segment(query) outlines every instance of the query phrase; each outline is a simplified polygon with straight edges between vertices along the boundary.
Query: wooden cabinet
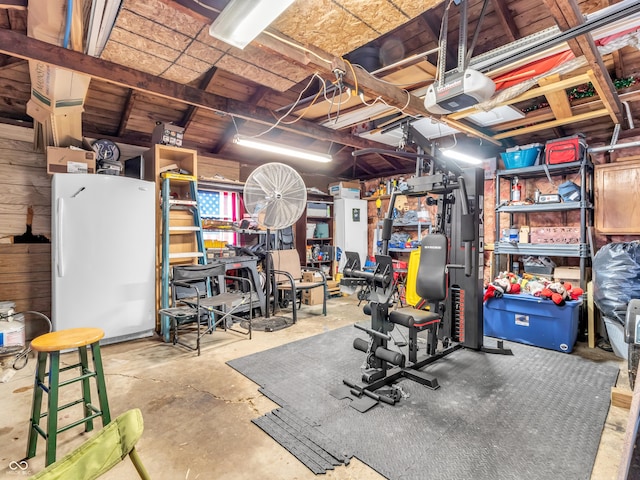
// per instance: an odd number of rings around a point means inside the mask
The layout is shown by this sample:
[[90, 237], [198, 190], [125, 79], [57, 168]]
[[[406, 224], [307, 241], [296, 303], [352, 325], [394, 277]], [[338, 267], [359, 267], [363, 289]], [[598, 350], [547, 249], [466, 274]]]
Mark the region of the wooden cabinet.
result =
[[333, 217], [333, 197], [326, 195], [308, 194], [307, 203], [305, 210], [294, 226], [294, 240], [302, 265], [318, 268], [324, 268], [329, 278], [334, 274], [332, 266], [334, 261], [333, 234], [334, 230]]
[[599, 233], [611, 235], [630, 234], [640, 234], [640, 188], [640, 161], [634, 160], [595, 166], [595, 223], [596, 229]]

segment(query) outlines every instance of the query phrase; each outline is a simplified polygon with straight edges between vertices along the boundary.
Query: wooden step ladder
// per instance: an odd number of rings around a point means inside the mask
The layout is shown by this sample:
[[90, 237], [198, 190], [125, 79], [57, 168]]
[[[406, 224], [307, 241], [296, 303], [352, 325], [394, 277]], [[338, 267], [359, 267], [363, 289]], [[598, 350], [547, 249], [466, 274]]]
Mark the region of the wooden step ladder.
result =
[[[171, 266], [175, 264], [207, 264], [200, 211], [198, 202], [197, 181], [196, 176], [166, 172], [161, 175], [162, 181], [162, 253], [161, 276], [161, 308], [168, 308], [170, 304], [170, 276]], [[188, 198], [179, 199], [171, 197], [171, 186], [177, 183], [188, 184]], [[165, 342], [170, 342], [170, 318], [162, 315], [161, 320], [161, 333]]]

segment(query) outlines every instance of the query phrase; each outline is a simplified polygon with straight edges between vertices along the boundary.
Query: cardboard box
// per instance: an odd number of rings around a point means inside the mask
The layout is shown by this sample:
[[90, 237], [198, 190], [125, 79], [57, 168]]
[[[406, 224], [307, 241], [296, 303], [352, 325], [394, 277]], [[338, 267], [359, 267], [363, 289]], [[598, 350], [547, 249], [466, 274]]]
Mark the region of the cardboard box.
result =
[[559, 351], [566, 353], [571, 352], [577, 338], [580, 306], [582, 301], [567, 301], [564, 306], [558, 306], [550, 300], [524, 294], [516, 295], [505, 294], [502, 298], [491, 298], [484, 303], [484, 334], [489, 336]]
[[[554, 279], [557, 281], [566, 281], [571, 283], [575, 285], [579, 285], [580, 281], [580, 268], [576, 266], [565, 266], [561, 267], [556, 267], [554, 271]], [[591, 274], [591, 268], [587, 267], [585, 270], [585, 280], [589, 281]]]
[[82, 114], [83, 110], [82, 106], [56, 108], [54, 113], [47, 107], [43, 106], [32, 98], [27, 102], [26, 111], [28, 115], [41, 124], [40, 128], [36, 128], [36, 140], [37, 146], [43, 148], [47, 146], [66, 147], [73, 146], [80, 147], [82, 144]]
[[356, 181], [344, 181], [330, 184], [328, 188], [331, 195], [337, 198], [350, 199], [360, 199], [360, 183]]
[[320, 202], [307, 202], [307, 217], [330, 217], [330, 209], [329, 204]]
[[320, 287], [313, 288], [311, 289], [302, 291], [302, 303], [306, 305], [315, 305], [323, 303], [324, 293], [324, 289], [321, 285]]
[[320, 273], [316, 272], [308, 271], [307, 272], [303, 272], [302, 277], [302, 281], [305, 282], [317, 282], [322, 281], [322, 277]]
[[31, 100], [52, 114], [57, 115], [64, 113], [69, 113], [70, 109], [76, 109], [75, 112], [81, 113], [91, 79], [90, 76], [55, 67], [45, 63], [31, 60], [29, 64], [31, 83]]
[[170, 145], [179, 147], [183, 146], [184, 128], [170, 123], [159, 123], [154, 129], [152, 135], [152, 144], [159, 144]]
[[530, 242], [536, 244], [576, 244], [580, 242], [580, 226], [567, 226], [565, 227], [531, 227], [530, 236]]
[[58, 173], [95, 173], [96, 159], [96, 154], [92, 151], [81, 150], [57, 147], [47, 147], [46, 155], [47, 165], [47, 173], [51, 174]]

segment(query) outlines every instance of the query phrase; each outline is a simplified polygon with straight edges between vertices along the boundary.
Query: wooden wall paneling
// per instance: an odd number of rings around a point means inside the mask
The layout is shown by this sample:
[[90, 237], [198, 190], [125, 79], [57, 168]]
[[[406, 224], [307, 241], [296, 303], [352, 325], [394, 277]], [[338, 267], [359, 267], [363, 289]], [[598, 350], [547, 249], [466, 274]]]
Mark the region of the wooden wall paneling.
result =
[[230, 180], [240, 180], [240, 166], [239, 162], [215, 158], [205, 157], [199, 154], [198, 159], [198, 174], [199, 178], [215, 179], [217, 175]]
[[[32, 234], [50, 236], [51, 177], [46, 174], [46, 162], [43, 154], [34, 152], [33, 143], [33, 129], [3, 125], [0, 130], [0, 216], [0, 301], [14, 301], [18, 311], [34, 310], [51, 317], [51, 244], [11, 244], [12, 237], [26, 233], [27, 209], [31, 206], [34, 212], [32, 227]], [[26, 319], [26, 336], [30, 339], [48, 330], [46, 323], [37, 316], [29, 315]]]
[[46, 174], [46, 164], [44, 155], [33, 151], [33, 143], [22, 140], [30, 133], [33, 140], [33, 131], [25, 129], [11, 131], [7, 129], [8, 138], [0, 138], [0, 188], [3, 193], [0, 197], [0, 238], [8, 242], [11, 236], [24, 234], [26, 229], [27, 209], [31, 205], [34, 209], [34, 216], [32, 224], [32, 232], [37, 235], [50, 235], [50, 176]]
[[[10, 244], [8, 245], [0, 245], [0, 301], [11, 301], [16, 303], [16, 311], [21, 312], [31, 310], [40, 312], [50, 318], [51, 314], [51, 244]], [[43, 319], [30, 314], [25, 317], [26, 333], [27, 338], [31, 339], [38, 335], [46, 332], [48, 327]]]

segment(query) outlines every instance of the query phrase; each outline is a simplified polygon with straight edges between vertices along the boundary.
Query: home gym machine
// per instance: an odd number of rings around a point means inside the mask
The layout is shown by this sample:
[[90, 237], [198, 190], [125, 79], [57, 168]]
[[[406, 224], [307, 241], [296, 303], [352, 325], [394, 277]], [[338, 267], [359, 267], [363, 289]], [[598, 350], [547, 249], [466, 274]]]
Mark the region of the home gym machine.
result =
[[[395, 308], [393, 300], [393, 264], [387, 250], [392, 231], [394, 204], [399, 191], [392, 192], [387, 213], [383, 222], [381, 255], [376, 255], [375, 271], [362, 271], [357, 253], [346, 252], [347, 261], [343, 271], [346, 284], [366, 285], [369, 290], [369, 302], [364, 308], [364, 312], [371, 317], [370, 327], [354, 325], [369, 335], [369, 339], [356, 338], [353, 343], [354, 348], [366, 354], [366, 362], [362, 370], [361, 382], [357, 383], [347, 380], [331, 394], [337, 398], [358, 398], [351, 403], [358, 411], [365, 411], [380, 402], [395, 404], [400, 398], [393, 384], [401, 378], [407, 378], [436, 390], [439, 386], [437, 378], [419, 370], [461, 348], [509, 355], [513, 354], [499, 341], [496, 349], [483, 346], [483, 247], [484, 235], [483, 214], [484, 192], [484, 171], [480, 168], [460, 168], [455, 164], [443, 162], [430, 155], [426, 155], [419, 146], [417, 157], [416, 175], [407, 182], [409, 187], [402, 195], [425, 197], [429, 205], [438, 205], [433, 232], [423, 236], [420, 245], [420, 258], [415, 290], [421, 298], [421, 308]], [[390, 334], [397, 325], [408, 329], [408, 343], [395, 341]], [[419, 332], [426, 332], [426, 351], [420, 356], [418, 350]], [[429, 161], [429, 170], [425, 169], [425, 161]]]

